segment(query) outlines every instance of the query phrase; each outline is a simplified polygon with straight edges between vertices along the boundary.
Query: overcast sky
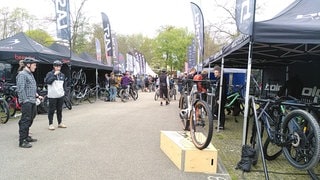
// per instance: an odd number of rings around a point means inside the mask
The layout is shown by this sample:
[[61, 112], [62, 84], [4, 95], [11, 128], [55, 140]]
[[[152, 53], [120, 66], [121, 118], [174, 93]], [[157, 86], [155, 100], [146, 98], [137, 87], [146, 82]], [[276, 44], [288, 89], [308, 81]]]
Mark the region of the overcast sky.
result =
[[[172, 25], [178, 27], [188, 27], [192, 31], [194, 30], [190, 0], [88, 0], [85, 5], [85, 9], [84, 11], [89, 18], [90, 16], [91, 22], [101, 23], [101, 11], [108, 15], [111, 25], [112, 32], [113, 31], [120, 34], [134, 34], [141, 33], [148, 36], [153, 36], [156, 34], [156, 30], [165, 25]], [[46, 16], [54, 16], [55, 10], [52, 0], [1, 0], [0, 7], [9, 7], [11, 10], [16, 7], [19, 7], [27, 9], [29, 13], [35, 15], [40, 19]], [[257, 15], [257, 19], [263, 19], [270, 18], [275, 14], [279, 12], [294, 0], [257, 0], [257, 4], [263, 4], [265, 11], [262, 15]], [[205, 26], [207, 24], [216, 22], [218, 17], [223, 14], [215, 6], [214, 0], [195, 0], [191, 1], [199, 5], [203, 13]], [[70, 0], [71, 11], [79, 5], [79, 0]], [[225, 3], [227, 0], [216, 0]]]

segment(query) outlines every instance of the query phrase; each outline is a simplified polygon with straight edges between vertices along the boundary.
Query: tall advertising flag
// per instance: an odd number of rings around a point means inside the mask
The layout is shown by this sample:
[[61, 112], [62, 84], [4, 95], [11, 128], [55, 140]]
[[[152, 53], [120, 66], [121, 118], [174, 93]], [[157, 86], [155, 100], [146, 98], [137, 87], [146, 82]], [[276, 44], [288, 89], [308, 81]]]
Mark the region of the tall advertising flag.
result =
[[71, 37], [70, 27], [70, 11], [69, 0], [56, 0], [55, 3], [56, 17], [56, 21], [57, 37], [69, 41]]
[[101, 45], [99, 39], [95, 38], [96, 53], [96, 59], [101, 62]]
[[252, 35], [253, 31], [253, 25], [255, 10], [255, 0], [237, 0], [236, 3], [236, 10], [235, 14], [236, 20], [236, 24], [239, 31], [244, 34], [251, 35]]
[[103, 12], [101, 13], [102, 17], [103, 28], [104, 34], [105, 50], [107, 62], [107, 65], [111, 66], [112, 64], [113, 51], [112, 42], [111, 31], [111, 27], [108, 16], [104, 13]]
[[199, 49], [198, 56], [198, 64], [200, 60], [201, 59], [199, 58], [204, 56], [204, 21], [202, 12], [199, 6], [192, 2], [191, 1], [191, 6], [193, 14], [193, 18], [195, 29], [195, 33], [198, 44], [198, 51]]

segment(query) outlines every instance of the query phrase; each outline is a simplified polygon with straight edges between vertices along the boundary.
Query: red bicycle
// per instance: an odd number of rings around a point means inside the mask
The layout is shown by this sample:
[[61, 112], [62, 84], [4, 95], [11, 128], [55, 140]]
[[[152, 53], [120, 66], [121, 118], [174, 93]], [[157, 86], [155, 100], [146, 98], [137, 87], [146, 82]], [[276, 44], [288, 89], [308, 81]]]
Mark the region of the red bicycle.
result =
[[17, 111], [21, 111], [21, 106], [18, 100], [18, 96], [16, 91], [17, 87], [14, 85], [6, 84], [5, 87], [5, 94], [4, 92], [5, 99], [8, 105], [9, 109], [9, 113], [11, 117], [16, 117], [20, 114], [17, 114]]

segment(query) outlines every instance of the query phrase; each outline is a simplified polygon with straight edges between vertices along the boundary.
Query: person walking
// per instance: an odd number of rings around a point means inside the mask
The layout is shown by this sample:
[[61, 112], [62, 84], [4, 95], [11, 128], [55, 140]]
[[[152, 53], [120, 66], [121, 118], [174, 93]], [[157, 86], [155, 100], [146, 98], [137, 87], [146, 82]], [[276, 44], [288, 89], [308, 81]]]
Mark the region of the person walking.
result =
[[61, 70], [62, 62], [58, 60], [55, 60], [53, 64], [53, 70], [47, 73], [47, 74], [44, 80], [45, 84], [47, 84], [48, 93], [47, 95], [49, 102], [48, 121], [49, 119], [49, 130], [55, 130], [55, 126], [53, 124], [53, 117], [56, 110], [57, 119], [58, 123], [58, 128], [64, 128], [68, 127], [66, 125], [62, 123], [62, 109], [64, 101], [64, 97], [66, 89], [65, 76], [60, 70]]
[[[164, 69], [159, 77], [160, 93], [160, 98], [162, 98], [166, 103], [166, 105], [169, 105], [168, 93], [169, 85], [169, 78], [167, 77], [166, 70]], [[161, 99], [160, 105], [161, 105], [162, 107], [163, 103]]]
[[18, 124], [19, 124], [19, 147], [24, 148], [31, 148], [33, 145], [29, 142], [34, 142], [38, 141], [30, 136], [29, 135], [29, 129], [33, 121], [36, 116], [36, 98], [44, 99], [37, 94], [37, 86], [36, 81], [32, 73], [36, 71], [37, 64], [39, 61], [33, 58], [28, 57], [23, 60], [24, 66], [23, 70], [19, 72], [16, 78], [17, 86], [17, 91], [19, 103], [21, 104], [21, 112], [22, 114]]
[[109, 85], [110, 89], [109, 87], [110, 93], [110, 99], [111, 103], [112, 101], [116, 101], [117, 91], [116, 83], [117, 85], [116, 79], [113, 71], [112, 73], [111, 71], [109, 81]]
[[[212, 108], [213, 114], [218, 116], [218, 112], [219, 112], [220, 116], [220, 121], [219, 128], [220, 130], [224, 130], [225, 128], [225, 107], [227, 95], [227, 86], [226, 79], [224, 78], [222, 79], [222, 83], [221, 100], [219, 99], [220, 95], [220, 84], [221, 74], [221, 70], [220, 66], [216, 66], [213, 68], [214, 74], [214, 75], [216, 78], [216, 88], [217, 88], [215, 92], [215, 104], [212, 105]], [[220, 113], [219, 111], [219, 104], [221, 104], [221, 106]]]

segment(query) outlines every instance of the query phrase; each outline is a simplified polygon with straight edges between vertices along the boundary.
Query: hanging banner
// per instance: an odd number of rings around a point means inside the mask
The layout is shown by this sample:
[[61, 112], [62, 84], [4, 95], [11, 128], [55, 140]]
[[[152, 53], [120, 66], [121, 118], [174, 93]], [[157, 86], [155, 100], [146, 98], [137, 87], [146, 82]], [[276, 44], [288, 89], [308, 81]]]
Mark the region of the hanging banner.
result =
[[[191, 1], [191, 6], [193, 14], [193, 18], [195, 29], [195, 35], [197, 40], [200, 58], [204, 56], [204, 24], [203, 15], [201, 10], [199, 6], [192, 2]], [[199, 58], [198, 60], [200, 60]]]
[[194, 67], [196, 66], [196, 47], [194, 39], [193, 38], [192, 43], [189, 47], [188, 45], [188, 52], [187, 56], [188, 60], [187, 63], [188, 61], [188, 70], [189, 70]]
[[252, 35], [253, 25], [255, 10], [255, 0], [236, 0], [236, 11], [235, 13], [236, 23], [238, 30], [239, 31], [244, 34], [251, 35]]
[[57, 0], [55, 1], [56, 19], [56, 23], [57, 37], [61, 39], [70, 41], [71, 36], [70, 25], [70, 13], [69, 0]]
[[103, 29], [104, 33], [105, 51], [107, 61], [107, 65], [111, 66], [112, 65], [113, 49], [112, 44], [111, 27], [108, 17], [105, 13], [102, 12], [101, 14], [102, 16]]
[[96, 59], [101, 62], [101, 45], [99, 39], [95, 38], [96, 53]]

